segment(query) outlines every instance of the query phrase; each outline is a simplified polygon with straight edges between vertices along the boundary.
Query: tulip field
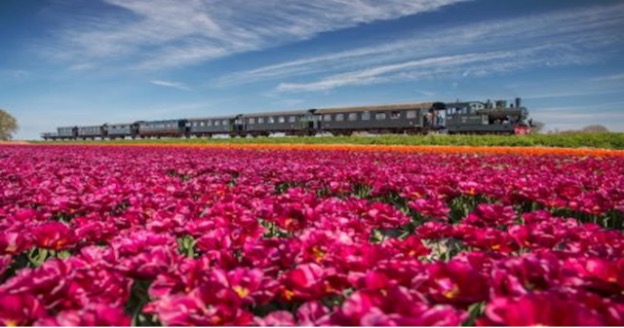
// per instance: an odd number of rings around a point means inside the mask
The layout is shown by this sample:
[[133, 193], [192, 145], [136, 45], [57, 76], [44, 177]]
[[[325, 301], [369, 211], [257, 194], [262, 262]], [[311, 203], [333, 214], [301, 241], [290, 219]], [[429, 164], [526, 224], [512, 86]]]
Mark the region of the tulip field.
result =
[[0, 145], [0, 325], [190, 326], [237, 325], [422, 325], [624, 325], [624, 156], [620, 153], [551, 153], [547, 150], [529, 154], [453, 152], [449, 151], [369, 151], [342, 149], [314, 149], [81, 145]]

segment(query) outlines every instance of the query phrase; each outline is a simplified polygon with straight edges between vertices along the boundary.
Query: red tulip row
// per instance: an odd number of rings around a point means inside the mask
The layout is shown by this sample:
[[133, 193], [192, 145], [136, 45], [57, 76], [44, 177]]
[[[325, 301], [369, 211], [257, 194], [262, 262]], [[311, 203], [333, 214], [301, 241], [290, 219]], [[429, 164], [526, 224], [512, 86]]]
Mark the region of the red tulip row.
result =
[[530, 156], [300, 150], [195, 149], [152, 147], [0, 146], [0, 324], [13, 325], [425, 325], [624, 325], [624, 157]]

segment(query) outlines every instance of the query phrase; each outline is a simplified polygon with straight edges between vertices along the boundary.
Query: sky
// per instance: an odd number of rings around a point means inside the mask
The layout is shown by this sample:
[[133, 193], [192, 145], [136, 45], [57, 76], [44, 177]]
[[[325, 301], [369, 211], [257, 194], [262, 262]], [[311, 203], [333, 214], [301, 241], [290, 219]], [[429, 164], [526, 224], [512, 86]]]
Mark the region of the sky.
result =
[[624, 131], [624, 2], [603, 0], [386, 0], [261, 0], [0, 0], [0, 106], [16, 117], [21, 127], [15, 139], [38, 139], [41, 132], [52, 131], [58, 126], [112, 123], [312, 108], [433, 101], [477, 100], [522, 98], [534, 121], [545, 122], [545, 130], [579, 129], [590, 124], [601, 124], [613, 131]]

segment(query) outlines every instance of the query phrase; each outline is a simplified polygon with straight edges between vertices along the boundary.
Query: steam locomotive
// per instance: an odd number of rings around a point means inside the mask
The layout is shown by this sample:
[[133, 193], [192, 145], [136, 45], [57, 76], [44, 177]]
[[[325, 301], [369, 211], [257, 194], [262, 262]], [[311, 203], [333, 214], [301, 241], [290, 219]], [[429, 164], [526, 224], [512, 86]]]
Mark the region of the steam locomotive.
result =
[[217, 135], [228, 135], [232, 137], [247, 137], [268, 136], [275, 133], [282, 133], [286, 135], [311, 136], [320, 133], [330, 133], [334, 135], [350, 135], [356, 132], [424, 134], [432, 131], [453, 134], [529, 134], [532, 128], [527, 108], [521, 106], [521, 98], [516, 98], [513, 103], [508, 104], [503, 100], [481, 102], [477, 101], [433, 102], [351, 107], [325, 108], [290, 111], [254, 113], [212, 117], [141, 121], [130, 123], [59, 127], [55, 133], [42, 133], [41, 137], [45, 140], [68, 140], [144, 138], [181, 137], [211, 137]]

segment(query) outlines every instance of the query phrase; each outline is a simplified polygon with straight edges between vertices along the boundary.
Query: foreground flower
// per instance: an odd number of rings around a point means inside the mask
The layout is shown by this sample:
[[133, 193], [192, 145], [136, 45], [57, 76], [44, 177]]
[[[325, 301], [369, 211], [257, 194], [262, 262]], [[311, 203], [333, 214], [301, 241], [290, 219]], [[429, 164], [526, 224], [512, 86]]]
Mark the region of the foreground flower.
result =
[[69, 310], [60, 312], [54, 317], [48, 317], [37, 322], [37, 325], [44, 326], [129, 326], [131, 322], [130, 317], [120, 308], [102, 304], [89, 304], [87, 307], [79, 310]]
[[20, 294], [10, 294], [0, 293], [0, 324], [7, 326], [23, 326], [32, 325], [34, 321], [42, 317], [45, 313], [44, 308], [37, 298], [29, 294], [22, 293]]
[[215, 293], [215, 290], [208, 288], [198, 288], [185, 295], [181, 295], [167, 296], [157, 301], [148, 304], [144, 309], [145, 313], [154, 313], [162, 324], [169, 326], [213, 326], [222, 325], [235, 326], [248, 325], [253, 322], [253, 315], [250, 313], [240, 308], [240, 304], [235, 294], [223, 294], [223, 291]]
[[33, 240], [35, 245], [41, 248], [47, 249], [58, 250], [68, 249], [73, 247], [77, 240], [75, 233], [65, 224], [58, 222], [47, 222], [35, 227], [32, 233], [33, 235]]
[[457, 261], [453, 261], [448, 263], [438, 263], [430, 265], [427, 269], [428, 275], [419, 277], [414, 280], [414, 287], [429, 297], [436, 302], [443, 303], [456, 304], [459, 306], [467, 306], [471, 304], [485, 300], [488, 296], [488, 283], [483, 275], [469, 264]]
[[466, 318], [466, 314], [451, 307], [444, 305], [430, 306], [423, 302], [419, 295], [414, 295], [402, 287], [393, 287], [386, 293], [366, 292], [355, 292], [349, 297], [338, 311], [320, 323], [328, 323], [332, 325], [358, 326], [360, 325], [373, 326], [457, 326]]
[[530, 294], [516, 299], [512, 298], [497, 298], [487, 304], [485, 311], [485, 318], [481, 319], [477, 321], [478, 325], [513, 326], [601, 326], [605, 325], [605, 321], [598, 315], [579, 303], [562, 299], [561, 295], [549, 294]]

